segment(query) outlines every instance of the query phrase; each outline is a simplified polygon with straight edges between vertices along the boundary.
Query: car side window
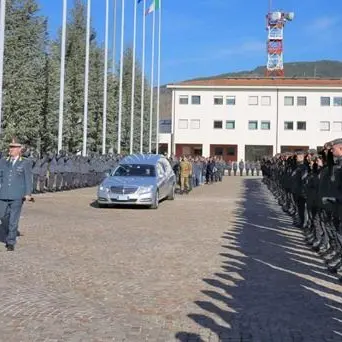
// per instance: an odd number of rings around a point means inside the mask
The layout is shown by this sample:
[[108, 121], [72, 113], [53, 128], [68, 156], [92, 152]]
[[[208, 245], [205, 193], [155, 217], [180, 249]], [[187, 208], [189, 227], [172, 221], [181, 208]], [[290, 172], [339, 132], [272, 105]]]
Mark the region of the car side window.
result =
[[165, 171], [162, 165], [160, 164], [162, 163], [157, 163], [156, 168], [158, 177], [162, 177], [165, 173]]

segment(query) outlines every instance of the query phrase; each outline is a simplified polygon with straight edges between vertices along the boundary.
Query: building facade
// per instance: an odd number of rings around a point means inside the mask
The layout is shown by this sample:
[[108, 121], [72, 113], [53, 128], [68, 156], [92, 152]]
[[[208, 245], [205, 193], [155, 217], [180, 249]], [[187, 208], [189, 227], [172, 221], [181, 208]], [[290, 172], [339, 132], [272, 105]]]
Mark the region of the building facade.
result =
[[342, 80], [336, 79], [308, 79], [266, 78], [236, 79], [231, 78], [183, 82], [179, 84], [169, 85], [172, 90], [172, 113], [169, 121], [165, 119], [164, 126], [167, 121], [170, 128], [169, 134], [165, 130], [159, 135], [160, 150], [166, 151], [170, 154], [181, 155], [193, 154], [206, 156], [221, 155], [227, 160], [255, 160], [264, 155], [272, 155], [279, 152], [292, 151], [323, 146], [325, 142], [342, 136]]

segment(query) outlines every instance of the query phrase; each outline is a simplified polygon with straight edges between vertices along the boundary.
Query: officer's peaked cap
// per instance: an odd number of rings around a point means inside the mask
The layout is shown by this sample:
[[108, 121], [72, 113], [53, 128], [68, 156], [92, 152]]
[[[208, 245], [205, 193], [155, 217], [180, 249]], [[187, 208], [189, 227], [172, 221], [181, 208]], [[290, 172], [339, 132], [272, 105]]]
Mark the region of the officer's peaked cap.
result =
[[337, 138], [339, 139], [336, 139], [331, 142], [332, 146], [342, 144], [342, 138]]
[[314, 155], [317, 154], [317, 150], [315, 149], [309, 149], [307, 153], [310, 154]]
[[18, 142], [19, 141], [15, 138], [14, 137], [9, 145], [9, 147], [22, 147], [22, 145]]

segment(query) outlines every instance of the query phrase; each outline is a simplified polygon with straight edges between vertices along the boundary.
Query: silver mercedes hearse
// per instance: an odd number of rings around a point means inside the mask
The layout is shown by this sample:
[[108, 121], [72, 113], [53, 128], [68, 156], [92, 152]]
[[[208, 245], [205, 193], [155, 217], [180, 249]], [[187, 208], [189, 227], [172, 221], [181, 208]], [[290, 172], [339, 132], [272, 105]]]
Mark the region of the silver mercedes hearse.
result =
[[134, 205], [149, 206], [150, 208], [157, 209], [161, 200], [165, 198], [173, 201], [175, 197], [176, 177], [169, 162], [165, 157], [160, 155], [144, 154], [135, 154], [123, 158], [115, 169], [111, 171], [108, 177], [99, 185], [98, 189], [97, 200], [99, 207], [106, 207], [110, 205]]

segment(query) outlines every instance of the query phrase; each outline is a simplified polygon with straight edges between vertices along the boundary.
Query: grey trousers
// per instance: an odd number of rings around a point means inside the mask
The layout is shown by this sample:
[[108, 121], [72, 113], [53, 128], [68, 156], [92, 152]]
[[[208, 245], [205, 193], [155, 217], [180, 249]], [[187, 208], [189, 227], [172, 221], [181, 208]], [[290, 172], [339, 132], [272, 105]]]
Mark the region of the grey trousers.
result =
[[0, 200], [0, 216], [6, 236], [5, 240], [6, 244], [15, 245], [16, 241], [19, 222], [21, 212], [23, 203], [23, 200]]

